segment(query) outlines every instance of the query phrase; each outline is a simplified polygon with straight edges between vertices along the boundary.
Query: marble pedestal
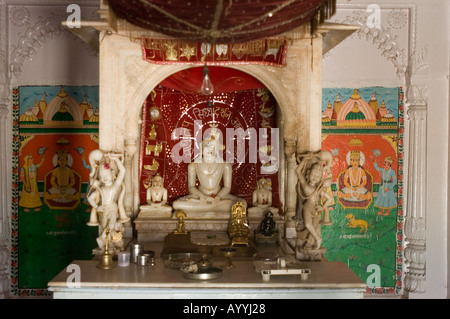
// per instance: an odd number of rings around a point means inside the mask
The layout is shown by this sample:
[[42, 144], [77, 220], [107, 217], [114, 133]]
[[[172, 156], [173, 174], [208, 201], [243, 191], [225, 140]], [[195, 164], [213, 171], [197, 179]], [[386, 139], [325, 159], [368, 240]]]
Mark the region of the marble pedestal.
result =
[[[174, 231], [177, 227], [177, 220], [175, 217], [167, 218], [159, 218], [143, 217], [139, 215], [134, 221], [138, 241], [163, 241], [166, 236]], [[229, 223], [229, 217], [226, 219], [220, 219], [216, 218], [206, 219], [190, 219], [188, 218], [184, 220], [187, 232], [198, 231], [228, 231]], [[253, 217], [248, 219], [251, 234], [258, 230], [260, 224], [263, 218]], [[284, 220], [277, 214], [274, 219], [280, 236], [284, 236]]]
[[172, 207], [166, 205], [158, 207], [156, 207], [149, 205], [142, 205], [139, 212], [138, 217], [151, 218], [171, 218], [172, 216]]

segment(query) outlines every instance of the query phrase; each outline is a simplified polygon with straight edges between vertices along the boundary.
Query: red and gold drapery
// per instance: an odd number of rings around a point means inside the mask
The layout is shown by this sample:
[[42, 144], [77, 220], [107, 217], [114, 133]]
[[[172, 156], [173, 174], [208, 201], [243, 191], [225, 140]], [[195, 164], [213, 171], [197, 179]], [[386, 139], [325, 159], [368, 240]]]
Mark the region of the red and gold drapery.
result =
[[314, 26], [318, 22], [330, 17], [335, 11], [335, 0], [221, 0], [214, 1], [208, 0], [120, 0], [108, 0], [109, 4], [118, 17], [122, 18], [138, 26], [169, 36], [197, 42], [220, 43], [234, 43], [275, 36], [298, 27], [309, 21]]
[[[270, 179], [274, 198], [274, 205], [279, 206], [278, 171], [269, 169], [262, 161], [258, 154], [256, 163], [250, 159], [253, 153], [250, 143], [250, 138], [257, 143], [258, 151], [264, 151], [265, 145], [271, 149], [277, 147], [278, 139], [272, 146], [272, 128], [276, 128], [276, 101], [267, 89], [263, 88], [262, 84], [255, 82], [242, 86], [238, 84], [229, 83], [222, 85], [218, 85], [218, 92], [209, 97], [204, 95], [198, 94], [188, 85], [184, 85], [182, 80], [185, 74], [176, 73], [156, 87], [148, 97], [143, 107], [143, 116], [140, 159], [140, 203], [146, 203], [146, 187], [150, 182], [151, 177], [158, 173], [164, 178], [164, 185], [169, 191], [169, 202], [187, 194], [187, 161], [175, 161], [172, 154], [186, 155], [188, 159], [193, 160], [195, 155], [194, 151], [196, 134], [205, 134], [205, 131], [214, 126], [221, 132], [225, 147], [223, 155], [226, 161], [231, 155], [233, 170], [232, 194], [245, 198], [250, 204], [252, 200], [252, 193], [256, 188], [256, 181], [262, 177]], [[226, 136], [227, 128], [240, 129], [244, 131], [254, 128], [257, 135], [245, 140], [241, 155], [245, 156], [240, 162], [237, 141], [230, 141], [235, 145], [234, 150], [231, 154]], [[192, 138], [192, 142], [186, 149], [180, 150], [176, 147], [180, 145], [181, 139], [174, 137], [175, 128], [186, 130]], [[268, 137], [260, 136], [260, 129], [264, 130]], [[208, 100], [213, 101], [214, 107], [207, 107]], [[196, 132], [196, 126], [200, 124], [200, 132]], [[261, 143], [263, 137], [267, 142]], [[276, 154], [269, 150], [270, 155]], [[220, 70], [226, 72], [226, 67]]]
[[255, 64], [275, 66], [285, 66], [286, 62], [287, 40], [283, 37], [259, 39], [246, 42], [216, 44], [187, 41], [183, 39], [163, 38], [156, 38], [142, 37], [142, 45], [143, 59], [149, 62], [159, 64], [187, 64], [200, 65], [204, 64], [213, 65], [227, 65], [250, 64]]
[[[210, 66], [209, 69], [210, 79], [214, 87], [214, 93], [216, 94], [255, 89], [261, 89], [265, 88], [265, 85], [252, 76], [248, 74], [235, 69], [216, 66]], [[203, 79], [203, 67], [193, 67], [173, 74], [161, 82], [161, 85], [170, 89], [186, 93], [195, 94], [201, 94], [200, 89]]]

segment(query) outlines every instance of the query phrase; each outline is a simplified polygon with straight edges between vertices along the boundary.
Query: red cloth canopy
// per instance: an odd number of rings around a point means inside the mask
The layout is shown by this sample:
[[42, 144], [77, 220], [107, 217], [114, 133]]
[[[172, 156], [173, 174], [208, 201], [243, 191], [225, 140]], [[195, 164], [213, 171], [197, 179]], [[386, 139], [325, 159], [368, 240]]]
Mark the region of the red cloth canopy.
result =
[[[262, 88], [266, 87], [262, 83], [252, 76], [248, 74], [238, 70], [230, 68], [214, 66], [209, 66], [209, 76], [214, 88], [214, 94], [216, 94]], [[203, 67], [194, 67], [175, 73], [164, 80], [160, 84], [165, 87], [186, 93], [201, 94], [200, 89], [203, 79]]]
[[138, 26], [177, 38], [187, 39], [199, 42], [220, 43], [227, 43], [242, 42], [277, 35], [300, 26], [306, 22], [314, 21], [318, 18], [322, 21], [332, 15], [335, 9], [335, 0], [219, 0], [215, 1], [205, 0], [108, 0], [109, 4], [119, 18], [123, 18]]

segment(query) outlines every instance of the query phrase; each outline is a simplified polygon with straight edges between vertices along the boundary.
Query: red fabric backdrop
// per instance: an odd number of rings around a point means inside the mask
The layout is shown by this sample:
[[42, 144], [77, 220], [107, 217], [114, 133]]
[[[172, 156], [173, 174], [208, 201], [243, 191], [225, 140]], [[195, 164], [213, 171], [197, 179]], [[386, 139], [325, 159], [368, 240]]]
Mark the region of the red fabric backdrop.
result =
[[[188, 193], [187, 186], [187, 162], [176, 163], [171, 156], [174, 146], [179, 145], [180, 139], [173, 139], [174, 129], [181, 128], [188, 129], [192, 138], [192, 143], [189, 149], [173, 152], [181, 155], [188, 154], [189, 159], [193, 159], [195, 142], [194, 137], [195, 128], [194, 121], [201, 121], [202, 127], [202, 135], [211, 125], [216, 125], [223, 135], [223, 144], [226, 144], [226, 128], [241, 128], [245, 131], [249, 128], [255, 128], [257, 133], [259, 128], [269, 127], [267, 142], [260, 143], [259, 137], [254, 136], [250, 138], [258, 138], [258, 148], [263, 145], [271, 145], [271, 134], [270, 127], [276, 128], [276, 103], [269, 91], [263, 88], [257, 88], [262, 85], [253, 79], [252, 88], [246, 90], [232, 91], [232, 85], [223, 85], [225, 92], [214, 94], [211, 98], [214, 103], [214, 108], [205, 106], [208, 100], [207, 96], [188, 92], [198, 89], [193, 84], [186, 81], [176, 82], [182, 74], [178, 74], [162, 82], [149, 96], [144, 104], [140, 161], [140, 200], [143, 205], [146, 201], [146, 189], [144, 185], [149, 183], [151, 177], [157, 173], [164, 177], [164, 186], [168, 189], [170, 202]], [[261, 169], [261, 162], [258, 156], [255, 164], [250, 162], [251, 151], [248, 140], [246, 140], [245, 151], [245, 159], [243, 163], [239, 163], [235, 157], [237, 153], [237, 144], [234, 140], [234, 153], [232, 194], [243, 197], [250, 203], [257, 180], [262, 177], [271, 178], [275, 205], [279, 207], [278, 180], [278, 172], [270, 173]], [[152, 110], [158, 110], [160, 115], [155, 117], [150, 116]], [[178, 87], [180, 91], [161, 85], [171, 83], [173, 87]], [[224, 150], [224, 160], [227, 160], [227, 150]]]

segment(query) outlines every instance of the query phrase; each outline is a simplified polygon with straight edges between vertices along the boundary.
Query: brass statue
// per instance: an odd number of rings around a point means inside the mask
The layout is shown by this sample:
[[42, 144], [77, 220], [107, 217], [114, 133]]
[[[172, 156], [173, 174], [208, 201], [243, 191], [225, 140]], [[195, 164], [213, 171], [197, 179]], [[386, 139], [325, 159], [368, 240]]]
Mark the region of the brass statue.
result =
[[235, 204], [232, 207], [230, 226], [229, 227], [228, 232], [232, 242], [232, 246], [237, 245], [243, 245], [248, 246], [249, 239], [250, 233], [250, 228], [248, 224], [246, 208], [244, 204], [240, 201]]
[[187, 218], [186, 213], [182, 212], [184, 211], [179, 210], [178, 212], [177, 210], [176, 217], [178, 218], [177, 227], [173, 233], [174, 234], [186, 234], [188, 233], [185, 226], [184, 218]]

